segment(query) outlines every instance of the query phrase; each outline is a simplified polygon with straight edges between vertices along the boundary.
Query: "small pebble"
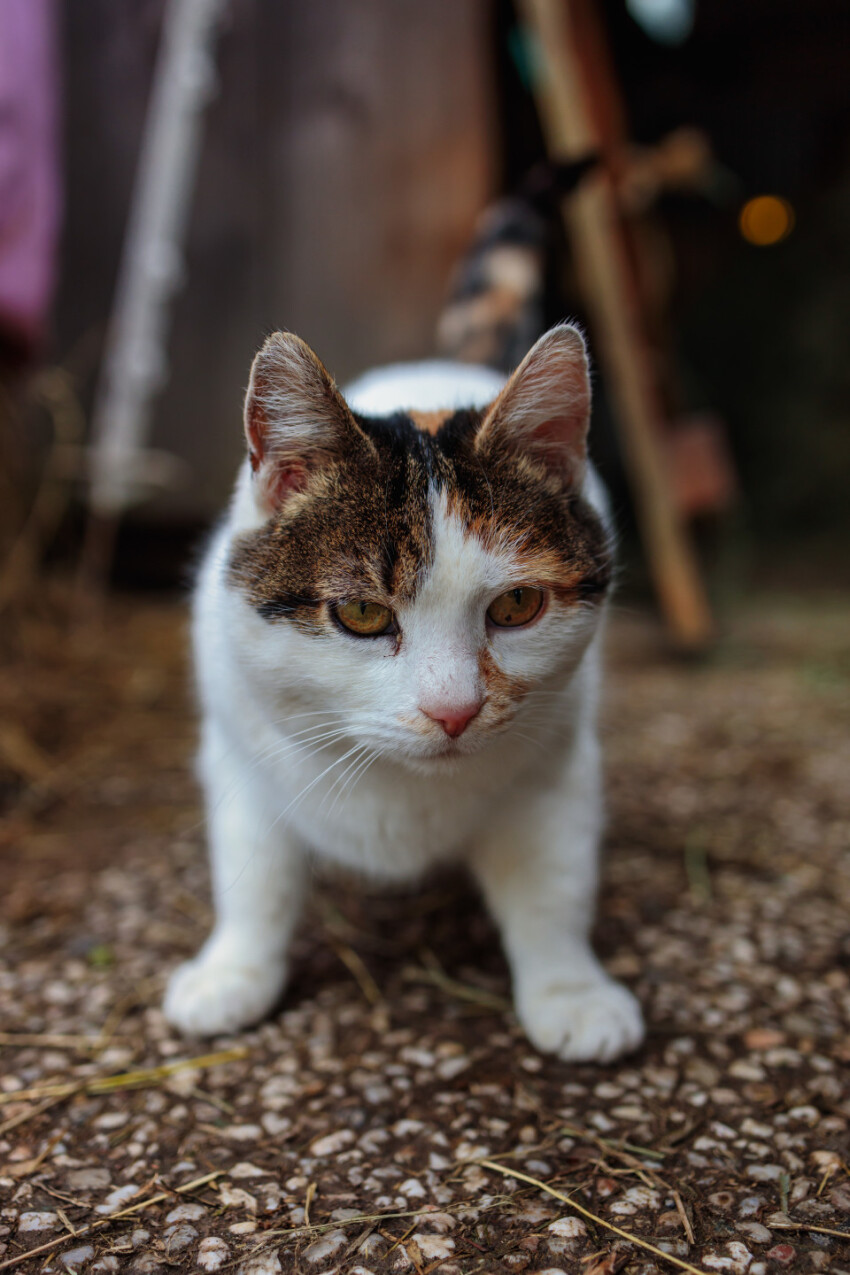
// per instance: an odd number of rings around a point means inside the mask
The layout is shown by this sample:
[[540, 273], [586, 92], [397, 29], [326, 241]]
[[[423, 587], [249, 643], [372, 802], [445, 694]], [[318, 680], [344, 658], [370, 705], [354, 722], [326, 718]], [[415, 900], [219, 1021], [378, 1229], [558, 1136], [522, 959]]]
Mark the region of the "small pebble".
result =
[[148, 1250], [140, 1253], [131, 1262], [130, 1269], [140, 1275], [153, 1275], [163, 1269], [162, 1261], [158, 1254], [152, 1250]]
[[115, 1189], [107, 1195], [103, 1202], [95, 1208], [98, 1213], [107, 1216], [124, 1208], [139, 1192], [139, 1186], [133, 1183], [128, 1183]]
[[773, 1237], [771, 1231], [764, 1226], [757, 1222], [738, 1222], [735, 1227], [752, 1242], [758, 1244], [766, 1244], [771, 1242]]
[[58, 1229], [62, 1224], [56, 1212], [43, 1211], [21, 1212], [18, 1222], [18, 1229], [19, 1233], [47, 1231]]
[[346, 1233], [340, 1230], [330, 1232], [311, 1244], [302, 1251], [301, 1257], [312, 1264], [316, 1264], [324, 1260], [340, 1250], [346, 1243]]
[[277, 1251], [269, 1250], [251, 1256], [237, 1268], [237, 1275], [280, 1275], [281, 1265]]
[[787, 1265], [793, 1261], [795, 1256], [795, 1250], [793, 1246], [786, 1243], [781, 1243], [768, 1250], [765, 1256], [769, 1259], [775, 1261], [783, 1265]]
[[554, 1221], [548, 1225], [547, 1231], [561, 1238], [570, 1239], [578, 1239], [584, 1237], [587, 1233], [586, 1223], [581, 1218], [571, 1217], [566, 1217]]
[[275, 1111], [268, 1111], [263, 1113], [261, 1120], [262, 1127], [271, 1137], [277, 1137], [285, 1133], [292, 1128], [292, 1122], [290, 1118], [279, 1116]]
[[199, 1246], [196, 1259], [197, 1265], [207, 1272], [215, 1272], [230, 1259], [230, 1250], [227, 1244], [220, 1238], [212, 1236], [202, 1240]]
[[183, 1222], [194, 1222], [206, 1216], [208, 1210], [198, 1202], [188, 1202], [179, 1205], [168, 1212], [165, 1218], [166, 1225]]
[[753, 1028], [744, 1035], [744, 1045], [747, 1050], [754, 1051], [771, 1049], [784, 1044], [786, 1040], [786, 1034], [779, 1030], [768, 1028]]
[[241, 1161], [228, 1170], [230, 1176], [234, 1179], [243, 1179], [268, 1176], [268, 1171], [262, 1169], [248, 1161]]
[[701, 1264], [714, 1270], [729, 1272], [733, 1275], [744, 1275], [752, 1260], [752, 1254], [746, 1246], [738, 1241], [731, 1241], [725, 1245], [723, 1253], [710, 1253], [704, 1256]]
[[219, 1188], [219, 1199], [224, 1208], [243, 1208], [254, 1214], [258, 1211], [258, 1203], [256, 1197], [242, 1188], [234, 1187], [225, 1182]]
[[67, 1184], [71, 1191], [82, 1191], [106, 1189], [111, 1183], [110, 1173], [104, 1168], [84, 1168], [70, 1171], [67, 1175]]
[[320, 1157], [335, 1155], [355, 1141], [355, 1134], [349, 1129], [343, 1129], [316, 1139], [310, 1146], [308, 1154]]
[[69, 1272], [75, 1271], [80, 1267], [94, 1259], [95, 1251], [91, 1245], [84, 1245], [77, 1248], [69, 1250], [61, 1255], [59, 1259]]
[[162, 1239], [165, 1252], [169, 1258], [181, 1252], [194, 1242], [198, 1235], [198, 1230], [187, 1221], [174, 1223], [166, 1228], [162, 1235]]
[[259, 1125], [247, 1123], [240, 1125], [232, 1125], [221, 1130], [222, 1136], [237, 1142], [246, 1142], [259, 1140], [262, 1136], [262, 1130]]
[[455, 1246], [455, 1241], [449, 1237], [428, 1235], [418, 1231], [409, 1240], [417, 1246], [424, 1259], [430, 1262], [449, 1258], [453, 1253]]

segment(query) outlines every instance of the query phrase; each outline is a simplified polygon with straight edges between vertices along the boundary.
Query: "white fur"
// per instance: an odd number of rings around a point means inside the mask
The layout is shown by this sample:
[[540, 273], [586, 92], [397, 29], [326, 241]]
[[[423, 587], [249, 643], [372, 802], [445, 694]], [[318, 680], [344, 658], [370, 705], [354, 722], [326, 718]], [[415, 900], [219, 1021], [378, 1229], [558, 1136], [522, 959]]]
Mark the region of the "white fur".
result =
[[[226, 580], [226, 564], [233, 537], [262, 523], [246, 462], [227, 518], [214, 538], [202, 567], [195, 599], [193, 633], [203, 728], [198, 770], [206, 793], [216, 917], [215, 930], [197, 957], [172, 975], [164, 1008], [170, 1021], [189, 1034], [232, 1031], [257, 1020], [273, 1007], [285, 986], [287, 949], [299, 913], [308, 854], [387, 880], [410, 881], [439, 861], [464, 861], [475, 874], [499, 926], [512, 971], [518, 1015], [533, 1043], [566, 1059], [606, 1061], [641, 1042], [641, 1017], [635, 998], [607, 976], [588, 945], [597, 881], [597, 851], [603, 818], [596, 725], [601, 627], [599, 608], [578, 606], [568, 623], [552, 609], [527, 629], [487, 631], [484, 613], [492, 600], [519, 581], [510, 543], [489, 552], [450, 516], [444, 502], [434, 495], [435, 554], [414, 604], [397, 614], [404, 638], [396, 654], [390, 640], [358, 641], [343, 634], [320, 641], [287, 623], [264, 621]], [[345, 395], [356, 409], [374, 414], [413, 407], [423, 410], [487, 403], [501, 390], [502, 378], [485, 369], [427, 364], [391, 368], [358, 381]], [[503, 720], [493, 720], [487, 704], [453, 746], [421, 707], [468, 703], [480, 695], [478, 655], [485, 645], [503, 672], [529, 681], [534, 691]], [[588, 466], [585, 494], [607, 521], [602, 485]]]

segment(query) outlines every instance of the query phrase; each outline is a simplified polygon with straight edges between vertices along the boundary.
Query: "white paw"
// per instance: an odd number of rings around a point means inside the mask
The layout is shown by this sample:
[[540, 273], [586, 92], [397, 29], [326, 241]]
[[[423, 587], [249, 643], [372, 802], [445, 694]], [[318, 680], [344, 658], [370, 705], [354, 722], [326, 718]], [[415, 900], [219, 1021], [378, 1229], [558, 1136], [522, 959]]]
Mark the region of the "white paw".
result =
[[285, 970], [277, 965], [254, 966], [201, 956], [176, 968], [169, 981], [163, 1007], [166, 1019], [184, 1034], [207, 1036], [233, 1032], [255, 1023], [267, 1015], [279, 997], [285, 982]]
[[528, 989], [518, 997], [517, 1010], [524, 1029], [532, 1043], [543, 1052], [556, 1053], [563, 1061], [586, 1062], [608, 1062], [638, 1047], [644, 1038], [642, 1014], [636, 998], [624, 986], [609, 980], [580, 985], [570, 984], [565, 980]]

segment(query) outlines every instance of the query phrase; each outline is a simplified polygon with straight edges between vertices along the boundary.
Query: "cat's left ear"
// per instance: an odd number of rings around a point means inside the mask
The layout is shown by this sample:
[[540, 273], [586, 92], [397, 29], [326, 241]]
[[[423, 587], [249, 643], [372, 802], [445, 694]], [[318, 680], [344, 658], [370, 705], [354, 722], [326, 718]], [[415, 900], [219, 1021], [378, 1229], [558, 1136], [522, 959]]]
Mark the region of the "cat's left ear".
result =
[[568, 487], [579, 487], [583, 479], [587, 456], [586, 442], [590, 418], [591, 392], [587, 351], [581, 332], [573, 324], [562, 324], [548, 331], [534, 345], [489, 409], [476, 437], [476, 450], [483, 454], [523, 453], [540, 463]]
[[277, 332], [268, 337], [253, 363], [244, 406], [244, 426], [258, 505], [264, 514], [272, 514], [307, 485], [310, 474], [332, 459], [350, 452], [355, 446], [368, 446], [325, 367], [305, 342], [290, 332]]

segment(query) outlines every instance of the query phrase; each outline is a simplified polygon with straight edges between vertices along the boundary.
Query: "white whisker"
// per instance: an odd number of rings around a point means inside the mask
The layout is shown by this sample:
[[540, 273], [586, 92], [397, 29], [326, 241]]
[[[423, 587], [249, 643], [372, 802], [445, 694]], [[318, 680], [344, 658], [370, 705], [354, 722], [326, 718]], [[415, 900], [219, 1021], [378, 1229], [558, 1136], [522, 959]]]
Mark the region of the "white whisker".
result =
[[[362, 744], [357, 748], [355, 757], [341, 774], [337, 776], [332, 784], [324, 795], [319, 805], [319, 811], [322, 811], [328, 799], [337, 787], [344, 782], [346, 777], [362, 758], [364, 752], [368, 750], [368, 745]], [[333, 811], [333, 805], [328, 812], [328, 818]]]

